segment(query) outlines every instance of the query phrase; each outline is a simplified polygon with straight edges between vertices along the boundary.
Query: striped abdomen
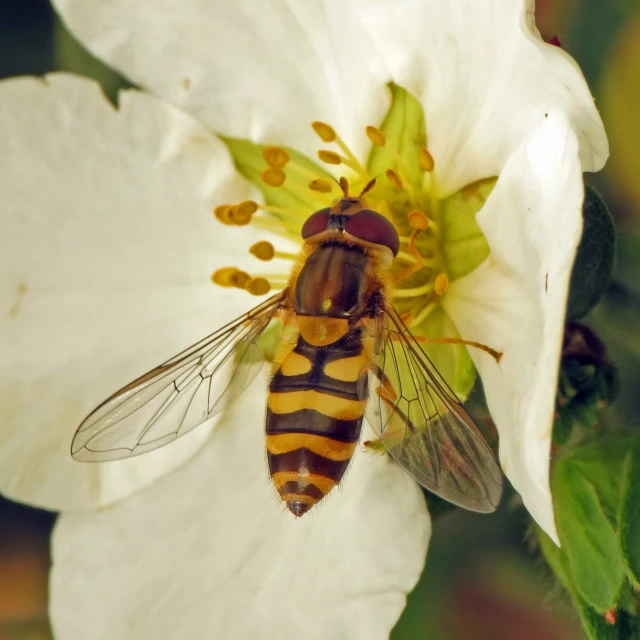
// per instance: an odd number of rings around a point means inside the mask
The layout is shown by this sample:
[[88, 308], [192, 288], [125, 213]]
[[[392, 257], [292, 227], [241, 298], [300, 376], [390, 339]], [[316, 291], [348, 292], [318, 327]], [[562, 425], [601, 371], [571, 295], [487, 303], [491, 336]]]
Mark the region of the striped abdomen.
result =
[[359, 439], [366, 400], [369, 357], [363, 346], [360, 329], [353, 329], [344, 337], [333, 344], [320, 347], [311, 345], [300, 336], [295, 347], [283, 361], [271, 381], [266, 423], [266, 439], [268, 462], [271, 475], [283, 501], [294, 515], [301, 516], [339, 483], [348, 465]]

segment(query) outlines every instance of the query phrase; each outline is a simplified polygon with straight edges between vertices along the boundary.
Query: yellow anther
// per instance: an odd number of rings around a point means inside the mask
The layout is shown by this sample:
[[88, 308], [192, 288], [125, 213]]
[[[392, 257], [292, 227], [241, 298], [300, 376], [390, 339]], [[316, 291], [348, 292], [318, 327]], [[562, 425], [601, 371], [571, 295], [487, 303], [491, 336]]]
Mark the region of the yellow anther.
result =
[[250, 247], [249, 252], [257, 258], [264, 261], [268, 261], [274, 258], [275, 252], [274, 246], [270, 242], [266, 241], [259, 241]]
[[373, 126], [367, 126], [365, 131], [367, 136], [372, 143], [378, 146], [383, 147], [387, 142], [385, 134], [379, 129]]
[[265, 161], [270, 167], [278, 169], [283, 169], [290, 160], [290, 155], [284, 148], [276, 146], [269, 146], [262, 149], [262, 154]]
[[212, 282], [220, 286], [226, 287], [230, 287], [234, 286], [231, 281], [232, 276], [239, 270], [235, 267], [225, 267], [217, 270], [212, 274], [211, 278]]
[[449, 284], [448, 278], [445, 273], [441, 273], [436, 276], [434, 283], [434, 290], [437, 295], [441, 296], [447, 291]]
[[233, 224], [231, 217], [231, 212], [232, 208], [231, 205], [218, 205], [214, 210], [214, 215], [218, 221], [224, 224], [231, 225]]
[[330, 193], [332, 190], [332, 186], [329, 181], [324, 179], [318, 178], [319, 179], [314, 179], [309, 182], [309, 189], [322, 193]]
[[249, 224], [251, 221], [252, 216], [258, 209], [258, 203], [248, 200], [235, 205], [231, 208], [230, 217], [231, 223], [238, 226], [243, 226]]
[[393, 187], [398, 190], [403, 190], [403, 182], [398, 173], [391, 169], [387, 169], [386, 174], [387, 178]]
[[286, 175], [285, 172], [278, 168], [274, 167], [269, 167], [263, 170], [259, 175], [260, 179], [269, 186], [274, 187], [279, 187], [283, 185], [286, 179]]
[[325, 123], [318, 121], [314, 121], [311, 125], [314, 131], [320, 138], [324, 142], [331, 142], [336, 141], [337, 135], [334, 129], [329, 125]]
[[242, 289], [245, 289], [248, 284], [251, 280], [251, 276], [245, 272], [236, 269], [236, 271], [231, 275], [229, 279], [231, 286]]
[[245, 286], [245, 290], [251, 294], [257, 296], [264, 295], [270, 291], [271, 287], [270, 283], [264, 278], [260, 277], [256, 277], [249, 280]]
[[428, 228], [430, 224], [429, 218], [422, 212], [418, 210], [412, 210], [408, 215], [408, 220], [409, 224], [413, 229], [424, 230]]
[[342, 159], [340, 155], [334, 152], [326, 150], [318, 150], [318, 158], [323, 162], [334, 165], [339, 165], [342, 163]]
[[419, 155], [419, 159], [420, 165], [423, 171], [428, 172], [433, 171], [435, 164], [434, 158], [426, 148], [422, 148]]

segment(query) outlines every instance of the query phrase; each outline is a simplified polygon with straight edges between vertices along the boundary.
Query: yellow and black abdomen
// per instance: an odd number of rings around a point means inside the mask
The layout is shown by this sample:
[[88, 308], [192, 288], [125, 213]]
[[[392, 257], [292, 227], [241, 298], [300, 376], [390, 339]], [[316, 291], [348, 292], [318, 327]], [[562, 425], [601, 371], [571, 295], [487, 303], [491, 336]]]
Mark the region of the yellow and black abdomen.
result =
[[339, 483], [349, 463], [359, 439], [367, 396], [368, 357], [363, 346], [360, 328], [354, 328], [335, 343], [321, 347], [311, 345], [300, 335], [296, 346], [283, 361], [271, 380], [266, 422], [266, 444], [270, 473], [283, 501], [294, 515], [301, 516]]

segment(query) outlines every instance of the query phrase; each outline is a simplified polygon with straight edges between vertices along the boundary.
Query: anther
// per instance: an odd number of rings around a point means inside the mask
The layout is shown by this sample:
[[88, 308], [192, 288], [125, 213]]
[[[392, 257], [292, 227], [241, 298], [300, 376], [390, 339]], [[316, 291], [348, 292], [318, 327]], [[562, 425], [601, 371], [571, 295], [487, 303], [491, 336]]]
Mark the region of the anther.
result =
[[251, 280], [251, 276], [245, 272], [236, 269], [236, 271], [230, 276], [229, 281], [231, 286], [242, 289], [245, 289], [248, 284]]
[[383, 132], [379, 129], [373, 126], [368, 125], [365, 130], [367, 136], [371, 142], [377, 146], [384, 147], [387, 141], [386, 137]]
[[232, 224], [239, 226], [243, 226], [249, 224], [253, 215], [258, 209], [258, 204], [254, 201], [248, 200], [240, 203], [232, 207], [229, 216]]
[[311, 190], [322, 193], [329, 193], [332, 191], [332, 187], [331, 183], [327, 180], [320, 178], [314, 179], [309, 182], [308, 186]]
[[250, 247], [249, 252], [253, 255], [260, 260], [264, 261], [268, 261], [274, 258], [275, 252], [275, 248], [270, 242], [266, 241], [259, 241]]
[[220, 286], [227, 287], [231, 287], [236, 286], [234, 282], [234, 277], [240, 271], [235, 267], [225, 267], [217, 270], [212, 274], [211, 278], [212, 282]]
[[325, 163], [335, 165], [339, 165], [342, 163], [342, 159], [340, 155], [334, 152], [326, 150], [319, 150], [317, 155], [320, 160]]
[[404, 185], [402, 180], [398, 174], [398, 173], [391, 169], [387, 169], [386, 174], [387, 178], [393, 187], [398, 190], [402, 190]]
[[337, 135], [334, 129], [329, 125], [325, 123], [318, 121], [314, 121], [311, 125], [314, 131], [320, 138], [324, 142], [331, 142], [336, 141]]
[[441, 296], [447, 291], [449, 284], [448, 278], [445, 273], [441, 273], [436, 276], [434, 283], [434, 290], [437, 295]]
[[271, 146], [263, 148], [262, 152], [262, 156], [269, 167], [280, 169], [284, 168], [290, 160], [290, 155], [284, 148], [276, 146]]
[[257, 296], [264, 295], [270, 291], [271, 287], [269, 283], [265, 278], [261, 277], [252, 278], [246, 283], [245, 290], [249, 293]]
[[419, 230], [423, 230], [427, 229], [430, 225], [430, 219], [422, 212], [418, 210], [412, 210], [408, 215], [408, 222], [410, 226], [414, 229]]
[[233, 225], [231, 218], [231, 212], [232, 208], [231, 205], [218, 205], [214, 210], [214, 215], [218, 221], [224, 224]]
[[269, 167], [263, 170], [259, 175], [260, 179], [269, 186], [274, 187], [279, 187], [283, 185], [286, 179], [286, 175], [285, 172], [278, 168], [274, 167]]
[[431, 172], [434, 170], [435, 164], [434, 158], [426, 148], [422, 148], [419, 154], [419, 159], [420, 165], [423, 171], [427, 172]]

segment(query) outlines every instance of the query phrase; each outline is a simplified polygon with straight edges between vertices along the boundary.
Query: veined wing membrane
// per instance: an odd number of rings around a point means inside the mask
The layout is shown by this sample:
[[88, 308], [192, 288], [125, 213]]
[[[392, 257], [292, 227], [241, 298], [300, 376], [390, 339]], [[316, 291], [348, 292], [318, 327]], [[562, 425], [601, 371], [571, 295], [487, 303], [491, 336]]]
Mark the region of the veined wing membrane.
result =
[[109, 398], [85, 418], [74, 436], [71, 452], [75, 460], [95, 462], [127, 458], [156, 449], [187, 433], [221, 411], [247, 388], [261, 369], [264, 359], [256, 341], [269, 324], [283, 301], [283, 293], [273, 296], [244, 315], [127, 385]]
[[496, 510], [502, 491], [502, 476], [493, 452], [464, 407], [420, 347], [394, 309], [388, 304], [381, 322], [380, 347], [370, 379], [370, 397], [367, 407], [367, 419], [390, 454], [417, 482], [430, 491], [452, 503], [473, 511], [488, 513]]

